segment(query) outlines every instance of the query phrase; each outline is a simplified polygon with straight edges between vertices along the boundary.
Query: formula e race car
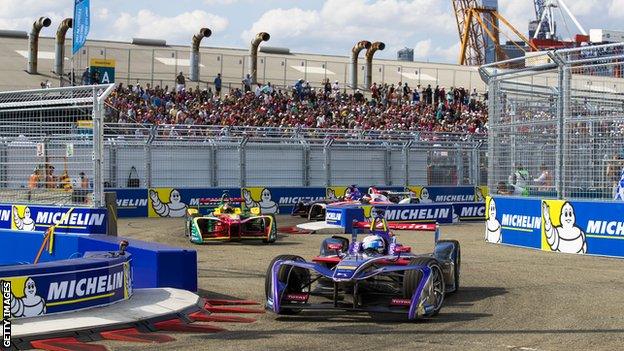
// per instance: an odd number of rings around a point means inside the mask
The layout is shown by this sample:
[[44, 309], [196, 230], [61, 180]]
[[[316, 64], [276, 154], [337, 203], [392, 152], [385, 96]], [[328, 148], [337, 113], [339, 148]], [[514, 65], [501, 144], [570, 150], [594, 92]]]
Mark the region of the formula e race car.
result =
[[262, 240], [263, 243], [272, 243], [276, 241], [277, 237], [277, 227], [274, 215], [262, 215], [257, 207], [245, 209], [240, 206], [235, 207], [231, 204], [241, 204], [245, 200], [237, 198], [231, 198], [225, 193], [221, 199], [199, 199], [200, 206], [216, 206], [212, 212], [206, 215], [202, 215], [199, 208], [188, 208], [185, 217], [185, 233], [191, 242], [198, 244], [203, 244], [218, 241]]
[[375, 211], [375, 216], [363, 241], [357, 241], [357, 231], [352, 235], [351, 240], [336, 235], [321, 242], [320, 255], [308, 262], [300, 256], [282, 255], [275, 257], [268, 267], [265, 283], [266, 308], [279, 315], [296, 314], [303, 310], [329, 310], [336, 309], [350, 311], [378, 313], [404, 313], [409, 320], [433, 316], [440, 311], [446, 294], [453, 293], [459, 290], [461, 255], [459, 242], [454, 240], [438, 240], [439, 232], [437, 225], [419, 225], [421, 229], [435, 231], [436, 241], [433, 253], [417, 255], [411, 253], [411, 248], [397, 243], [396, 238], [388, 229], [388, 224], [379, 211]]
[[381, 190], [374, 187], [370, 187], [367, 194], [362, 195], [354, 184], [346, 190], [344, 197], [338, 198], [327, 198], [322, 200], [310, 201], [300, 201], [293, 207], [292, 216], [299, 216], [307, 219], [311, 221], [316, 221], [325, 220], [326, 208], [328, 204], [338, 205], [367, 204], [377, 205], [390, 204], [401, 204], [418, 203], [419, 199], [411, 192], [396, 192], [385, 190]]

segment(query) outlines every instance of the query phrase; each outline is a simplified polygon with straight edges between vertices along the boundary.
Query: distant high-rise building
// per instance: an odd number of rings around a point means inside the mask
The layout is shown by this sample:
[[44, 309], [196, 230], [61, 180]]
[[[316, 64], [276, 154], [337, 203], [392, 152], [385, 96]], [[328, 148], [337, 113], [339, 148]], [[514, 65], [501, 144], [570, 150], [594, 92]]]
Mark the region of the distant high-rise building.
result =
[[[491, 63], [497, 61], [496, 56], [496, 47], [494, 42], [486, 35], [485, 44], [486, 44], [485, 51], [485, 59], [486, 63]], [[480, 7], [496, 10], [498, 10], [498, 0], [480, 0]], [[494, 28], [490, 24], [486, 22], [488, 29], [493, 32]]]
[[414, 61], [414, 49], [413, 49], [406, 47], [397, 52], [397, 60], [400, 61]]

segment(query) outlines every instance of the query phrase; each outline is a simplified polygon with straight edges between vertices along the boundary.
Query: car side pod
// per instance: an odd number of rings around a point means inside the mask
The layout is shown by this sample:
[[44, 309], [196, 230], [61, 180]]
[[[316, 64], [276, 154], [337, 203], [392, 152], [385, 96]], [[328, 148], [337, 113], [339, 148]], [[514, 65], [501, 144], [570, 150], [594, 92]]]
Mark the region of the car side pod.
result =
[[421, 270], [423, 274], [416, 291], [413, 295], [408, 313], [408, 320], [414, 320], [420, 318], [429, 314], [435, 309], [435, 306], [426, 303], [427, 296], [423, 294], [424, 291], [428, 291], [432, 283], [431, 280], [431, 268], [427, 266], [422, 266]]

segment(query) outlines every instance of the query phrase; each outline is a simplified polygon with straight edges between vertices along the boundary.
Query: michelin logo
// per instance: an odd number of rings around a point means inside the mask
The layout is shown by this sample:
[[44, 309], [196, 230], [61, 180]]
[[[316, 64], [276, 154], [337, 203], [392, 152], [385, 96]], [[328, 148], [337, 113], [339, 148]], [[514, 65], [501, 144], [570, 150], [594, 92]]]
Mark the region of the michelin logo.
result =
[[95, 277], [85, 278], [78, 280], [70, 280], [58, 282], [52, 282], [49, 287], [47, 299], [48, 301], [57, 300], [63, 300], [69, 298], [79, 297], [110, 292], [122, 288], [124, 281], [124, 272], [120, 271], [113, 274], [99, 276]]
[[450, 215], [450, 209], [446, 208], [426, 208], [424, 209], [415, 208], [411, 209], [405, 209], [401, 210], [397, 209], [391, 210], [385, 210], [385, 216], [386, 220], [390, 221], [407, 220], [418, 220], [429, 219], [448, 218]]
[[282, 205], [294, 205], [300, 202], [306, 202], [319, 201], [324, 199], [324, 197], [319, 197], [306, 196], [302, 197], [280, 197], [279, 200], [279, 204]]
[[522, 215], [518, 215], [502, 214], [502, 226], [508, 226], [517, 228], [534, 229], [541, 229], [541, 217], [535, 217]]
[[103, 225], [105, 218], [105, 214], [72, 212], [69, 216], [64, 216], [66, 212], [59, 212], [39, 211], [35, 222], [39, 224], [54, 224], [78, 226], [99, 226]]
[[587, 233], [590, 234], [624, 236], [624, 222], [610, 221], [601, 221], [589, 220], [587, 226]]
[[129, 208], [142, 207], [146, 207], [148, 204], [148, 200], [146, 199], [117, 199], [117, 206], [120, 208]]
[[439, 195], [435, 197], [435, 202], [474, 202], [474, 195]]

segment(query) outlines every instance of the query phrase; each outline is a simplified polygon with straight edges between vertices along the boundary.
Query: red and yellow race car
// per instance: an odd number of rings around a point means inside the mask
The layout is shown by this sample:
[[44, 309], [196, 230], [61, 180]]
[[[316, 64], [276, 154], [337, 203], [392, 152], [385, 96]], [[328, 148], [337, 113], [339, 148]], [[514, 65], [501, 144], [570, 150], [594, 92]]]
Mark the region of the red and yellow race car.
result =
[[259, 240], [268, 244], [275, 242], [277, 238], [277, 227], [274, 215], [262, 215], [258, 207], [246, 209], [240, 205], [245, 201], [239, 198], [231, 198], [225, 193], [221, 199], [199, 199], [200, 206], [212, 206], [217, 205], [212, 212], [207, 215], [202, 215], [199, 208], [188, 208], [185, 218], [185, 231], [187, 236], [192, 243], [201, 244], [205, 244], [213, 242], [226, 241]]

